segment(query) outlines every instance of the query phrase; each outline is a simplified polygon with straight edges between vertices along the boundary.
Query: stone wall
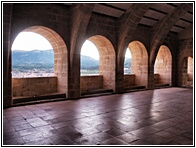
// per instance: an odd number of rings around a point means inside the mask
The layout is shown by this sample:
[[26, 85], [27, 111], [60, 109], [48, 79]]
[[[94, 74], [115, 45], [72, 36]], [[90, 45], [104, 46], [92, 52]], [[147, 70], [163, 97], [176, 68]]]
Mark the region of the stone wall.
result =
[[65, 42], [67, 44], [69, 40], [70, 28], [69, 30], [70, 15], [70, 11], [69, 6], [64, 5], [63, 7], [59, 5], [57, 5], [50, 3], [14, 3], [13, 5], [12, 26], [12, 30], [11, 35], [12, 33], [12, 39], [14, 39], [17, 35], [19, 33], [25, 29], [34, 26], [43, 26], [51, 29], [61, 36]]
[[85, 92], [89, 90], [102, 89], [103, 87], [103, 76], [101, 75], [93, 75], [91, 76], [81, 76], [80, 79], [80, 86], [81, 92]]
[[191, 80], [191, 76], [187, 73], [184, 73], [183, 76], [183, 85], [181, 86], [192, 86], [193, 84], [193, 80]]
[[89, 39], [97, 48], [99, 52], [100, 57], [99, 60], [99, 74], [103, 76], [103, 88], [106, 89], [111, 89], [115, 90], [115, 62], [116, 64], [115, 55], [115, 51], [110, 41], [106, 38], [102, 36], [98, 35], [90, 38]]
[[188, 75], [188, 79], [189, 81], [193, 81], [193, 58], [189, 57], [188, 58], [188, 65], [187, 69], [188, 67], [187, 71]]
[[[82, 92], [85, 92], [91, 90], [99, 89], [103, 89], [103, 76], [101, 75], [93, 75], [91, 76], [81, 76], [80, 81], [80, 87]], [[135, 75], [133, 74], [129, 74], [131, 75], [124, 75], [124, 88], [129, 88], [131, 86], [135, 86]]]
[[158, 73], [160, 78], [159, 81], [160, 84], [170, 84], [171, 86], [172, 82], [171, 84], [172, 68], [172, 58], [171, 53], [168, 47], [164, 45], [162, 45], [159, 50], [157, 55], [155, 63], [154, 68], [155, 73]]
[[3, 53], [2, 51], [3, 58], [2, 56], [3, 64], [3, 83], [2, 81], [3, 85], [3, 106], [6, 107], [10, 106], [12, 103], [12, 98], [11, 93], [12, 95], [11, 82], [12, 84], [11, 80], [12, 76], [11, 75], [11, 47], [10, 40], [11, 36], [10, 31], [11, 31], [12, 13], [12, 8], [13, 4], [9, 4], [11, 3], [7, 4], [3, 4]]
[[154, 74], [154, 84], [160, 84], [160, 79], [159, 81], [160, 77], [159, 74]]
[[[178, 75], [177, 79], [178, 77], [177, 83], [178, 81], [178, 86], [183, 86], [187, 85], [188, 79], [187, 72], [190, 73], [189, 78], [192, 78], [190, 77], [191, 73], [190, 71], [192, 71], [191, 69], [193, 68], [189, 67], [188, 69], [188, 57], [193, 57], [193, 38], [188, 38], [190, 39], [183, 39], [179, 40], [180, 42], [180, 44], [178, 52]], [[190, 60], [189, 61], [191, 64]], [[190, 63], [189, 65], [191, 65]], [[188, 70], [189, 69], [191, 70]]]
[[12, 78], [12, 96], [15, 97], [35, 96], [37, 96], [52, 93], [56, 93], [57, 91], [57, 77], [36, 77], [34, 78]]
[[23, 31], [32, 32], [39, 34], [47, 39], [50, 43], [51, 44], [54, 51], [54, 72], [56, 77], [57, 75], [58, 79], [58, 84], [57, 88], [58, 92], [66, 93], [67, 95], [68, 91], [68, 63], [67, 46], [69, 46], [70, 35], [69, 22], [70, 22], [69, 17], [70, 15], [69, 6], [64, 6], [52, 4], [40, 3], [31, 3], [33, 4], [27, 3], [14, 3], [13, 5], [12, 28], [11, 37], [12, 35], [12, 43], [18, 34], [19, 33]]
[[86, 35], [88, 38], [98, 35], [106, 37], [113, 45], [115, 49], [116, 37], [117, 37], [116, 34], [117, 28], [116, 24], [115, 19], [105, 16], [101, 16], [97, 14], [92, 14], [90, 19], [87, 31], [86, 30]]
[[181, 79], [182, 83], [181, 86], [192, 86], [193, 84], [193, 59], [190, 57], [186, 58], [184, 58], [181, 69]]
[[130, 86], [134, 86], [135, 84], [135, 75], [131, 74], [132, 75], [124, 75], [124, 88], [129, 88]]
[[134, 41], [130, 43], [129, 46], [128, 46], [132, 56], [131, 73], [135, 75], [135, 85], [140, 86], [146, 86], [147, 88], [147, 82], [148, 84], [147, 80], [148, 74], [148, 55], [145, 47], [141, 42], [137, 41]]
[[[102, 80], [103, 84], [102, 88], [112, 89], [116, 92], [123, 92], [124, 82], [124, 77], [123, 68], [125, 51], [131, 42], [138, 41], [142, 43], [148, 53], [139, 57], [137, 53], [138, 63], [135, 64], [137, 73], [135, 73], [135, 85], [145, 85], [147, 89], [153, 89], [154, 83], [154, 64], [160, 45], [165, 45], [170, 49], [172, 56], [172, 62], [169, 62], [171, 66], [167, 66], [171, 72], [171, 76], [167, 76], [166, 82], [169, 80], [171, 84], [175, 83], [181, 86], [182, 82], [182, 67], [183, 59], [189, 56], [193, 58], [193, 40], [192, 36], [186, 36], [186, 39], [182, 38], [184, 35], [184, 32], [178, 40], [178, 35], [169, 31], [185, 12], [188, 11], [189, 7], [183, 5], [179, 6], [177, 10], [183, 8], [187, 11], [174, 11], [170, 14], [167, 15], [152, 27], [140, 25], [140, 22], [142, 18], [148, 10], [149, 5], [137, 3], [132, 5], [126, 13], [119, 18], [113, 18], [93, 12], [95, 4], [93, 3], [84, 4], [76, 3], [71, 5], [48, 3], [12, 3], [4, 5], [3, 14], [4, 18], [3, 23], [3, 99], [4, 107], [12, 106], [12, 91], [11, 62], [11, 47], [14, 40], [19, 33], [23, 31], [32, 31], [38, 33], [48, 39], [54, 50], [55, 63], [54, 65], [57, 78], [57, 92], [65, 92], [69, 99], [79, 98], [83, 88], [82, 79], [80, 77], [80, 53], [82, 45], [86, 39], [92, 39], [99, 49], [101, 53], [100, 71], [103, 76]], [[97, 83], [95, 89], [101, 87]], [[94, 86], [90, 86], [88, 89], [94, 88]], [[141, 50], [140, 50], [143, 55], [145, 53]]]

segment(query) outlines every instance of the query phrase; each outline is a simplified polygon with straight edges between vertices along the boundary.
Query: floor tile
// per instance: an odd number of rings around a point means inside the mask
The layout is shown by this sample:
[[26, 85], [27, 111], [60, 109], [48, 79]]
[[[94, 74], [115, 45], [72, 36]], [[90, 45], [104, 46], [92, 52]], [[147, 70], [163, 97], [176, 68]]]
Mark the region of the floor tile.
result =
[[35, 141], [43, 140], [45, 138], [39, 133], [33, 133], [35, 134], [30, 134], [22, 137], [23, 140], [27, 143]]
[[3, 144], [6, 145], [85, 145], [178, 145], [193, 145], [193, 90], [191, 89], [173, 87], [169, 88], [150, 90], [120, 94], [116, 94], [105, 96], [94, 97], [75, 100], [69, 100], [43, 103], [31, 105], [27, 105], [3, 109]]
[[25, 144], [25, 141], [20, 137], [18, 138], [16, 138], [7, 140], [3, 140], [3, 145], [21, 145]]
[[113, 136], [110, 135], [105, 132], [99, 132], [101, 133], [96, 133], [89, 136], [91, 137], [100, 143], [100, 142], [104, 141], [113, 137]]
[[135, 136], [131, 134], [128, 133], [115, 137], [122, 140], [128, 143], [130, 143], [139, 139], [140, 138], [138, 138]]
[[32, 134], [36, 134], [37, 132], [38, 131], [33, 128], [29, 128], [27, 129], [26, 129], [18, 131], [18, 132], [20, 136], [24, 136]]
[[180, 136], [179, 136], [175, 137], [175, 139], [173, 141], [178, 143], [182, 145], [193, 145], [193, 140]]
[[101, 141], [101, 145], [125, 145], [129, 144], [119, 139], [115, 138], [111, 138], [106, 140], [102, 142]]
[[27, 146], [32, 145], [51, 145], [52, 144], [49, 139], [43, 139], [41, 140], [33, 141], [25, 143], [24, 145], [29, 145]]
[[12, 139], [17, 138], [21, 135], [18, 134], [18, 132], [12, 132], [8, 133], [4, 133], [3, 136], [3, 140], [8, 140]]
[[116, 136], [122, 135], [126, 133], [125, 132], [121, 130], [114, 128], [112, 128], [106, 131], [106, 133], [108, 133], [110, 135], [115, 137]]

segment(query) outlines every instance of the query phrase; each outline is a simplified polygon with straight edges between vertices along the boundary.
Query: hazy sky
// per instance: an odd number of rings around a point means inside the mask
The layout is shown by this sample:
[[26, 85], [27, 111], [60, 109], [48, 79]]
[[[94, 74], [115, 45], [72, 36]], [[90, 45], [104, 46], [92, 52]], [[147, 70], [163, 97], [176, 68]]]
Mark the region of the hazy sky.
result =
[[131, 54], [129, 49], [127, 48], [125, 55], [125, 57], [131, 58]]
[[44, 50], [52, 49], [52, 47], [50, 43], [42, 36], [36, 33], [30, 32], [23, 32], [19, 34], [18, 35], [15, 39], [12, 46], [12, 50], [23, 50], [30, 51], [35, 49]]
[[81, 49], [81, 55], [84, 55], [89, 56], [97, 60], [99, 60], [99, 53], [95, 45], [91, 42], [87, 40], [86, 40], [83, 45]]
[[[21, 50], [30, 51], [35, 49], [44, 50], [52, 49], [52, 47], [50, 43], [42, 36], [36, 33], [30, 32], [21, 32], [16, 38], [13, 43], [12, 48], [12, 50]], [[81, 50], [81, 54], [84, 55], [89, 56], [93, 58], [98, 60], [99, 58], [99, 53], [97, 49], [93, 43], [87, 40], [83, 45]], [[130, 52], [128, 49], [125, 56], [127, 57], [130, 57]]]

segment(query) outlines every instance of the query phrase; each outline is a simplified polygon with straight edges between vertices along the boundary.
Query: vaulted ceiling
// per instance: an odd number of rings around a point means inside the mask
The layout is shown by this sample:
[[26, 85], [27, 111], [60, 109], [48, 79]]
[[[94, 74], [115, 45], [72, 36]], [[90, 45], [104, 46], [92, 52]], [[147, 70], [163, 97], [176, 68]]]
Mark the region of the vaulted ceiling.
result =
[[[144, 15], [140, 21], [139, 24], [151, 27], [161, 20], [164, 17], [175, 10], [181, 3], [149, 3], [149, 8]], [[94, 9], [93, 8], [93, 13], [97, 13], [98, 14], [103, 15], [114, 18], [118, 18], [122, 16], [133, 4], [134, 3], [96, 3]], [[179, 33], [185, 29], [193, 24], [193, 6], [186, 14], [180, 17], [180, 18], [171, 29], [170, 31], [172, 32]], [[70, 3], [66, 5], [72, 5]]]
[[[139, 24], [145, 25], [150, 27], [157, 23], [158, 21], [168, 14], [175, 10], [175, 8], [181, 3], [150, 3], [150, 7], [149, 8], [144, 15]], [[112, 17], [118, 18], [126, 12], [132, 4], [133, 3], [99, 3], [101, 4], [96, 4], [94, 9], [93, 12], [103, 14]], [[179, 33], [180, 32], [191, 25], [192, 25], [193, 21], [193, 9], [191, 9], [183, 16], [181, 16], [181, 17], [171, 29], [170, 31]]]

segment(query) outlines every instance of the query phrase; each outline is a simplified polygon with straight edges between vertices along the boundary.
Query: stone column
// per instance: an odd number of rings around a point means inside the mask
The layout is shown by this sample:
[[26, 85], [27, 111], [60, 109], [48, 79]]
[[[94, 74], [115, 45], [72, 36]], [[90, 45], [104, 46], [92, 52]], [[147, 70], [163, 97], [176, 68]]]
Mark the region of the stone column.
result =
[[80, 96], [80, 53], [82, 45], [83, 44], [85, 40], [84, 39], [86, 32], [87, 27], [95, 4], [89, 4], [76, 4], [72, 5], [72, 9], [71, 10], [72, 14], [71, 19], [71, 25], [70, 45], [70, 64], [68, 72], [68, 88], [69, 86], [68, 94], [68, 98], [73, 98], [71, 99], [79, 98]]
[[116, 93], [120, 93], [124, 91], [124, 72], [123, 68], [124, 62], [124, 58], [125, 52], [128, 46], [129, 40], [133, 34], [133, 32], [137, 29], [137, 25], [138, 25], [143, 16], [146, 12], [148, 10], [149, 6], [148, 4], [138, 4], [134, 3], [136, 4], [132, 4], [132, 6], [127, 10], [125, 14], [120, 17], [118, 21], [119, 25], [118, 34], [118, 51], [117, 55], [116, 80]]
[[116, 88], [115, 91], [117, 92], [115, 93], [120, 93], [124, 92], [124, 68], [123, 70], [124, 66], [123, 67], [124, 62], [123, 57], [119, 57], [116, 59], [120, 61], [116, 62], [119, 64], [116, 66], [116, 86], [115, 84]]
[[12, 105], [12, 83], [11, 66], [11, 52], [10, 37], [11, 27], [12, 9], [12, 4], [3, 4], [3, 107], [8, 107]]
[[154, 64], [150, 63], [148, 67], [148, 89], [154, 89]]

